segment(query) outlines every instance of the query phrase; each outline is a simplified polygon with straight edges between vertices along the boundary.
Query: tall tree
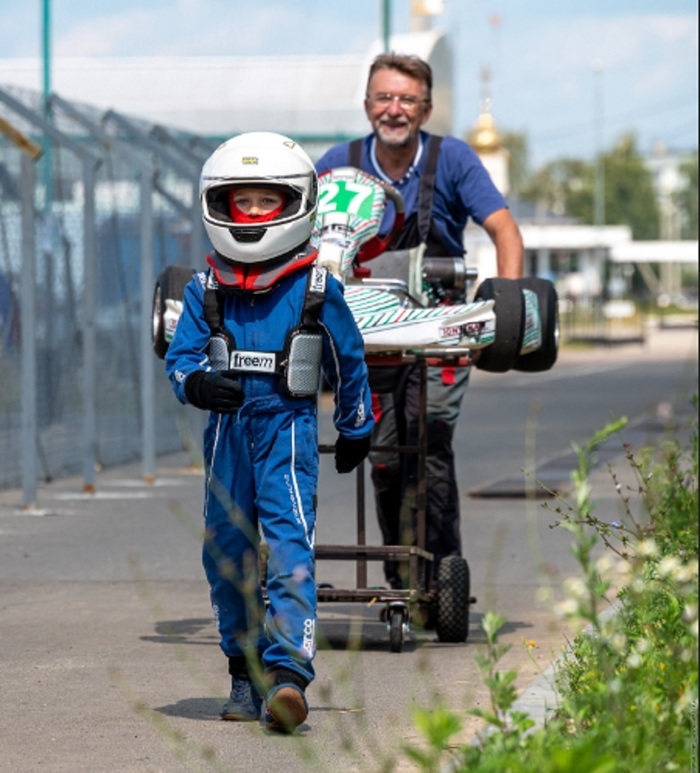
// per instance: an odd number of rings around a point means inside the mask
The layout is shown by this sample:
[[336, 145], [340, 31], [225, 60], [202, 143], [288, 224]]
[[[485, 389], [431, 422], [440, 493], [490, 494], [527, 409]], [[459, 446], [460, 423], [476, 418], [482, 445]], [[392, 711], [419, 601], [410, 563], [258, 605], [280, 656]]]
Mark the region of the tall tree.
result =
[[[659, 234], [659, 214], [654, 192], [652, 176], [637, 149], [634, 135], [621, 135], [613, 150], [603, 155], [605, 225], [626, 224], [630, 226], [635, 239], [656, 239]], [[523, 188], [522, 196], [527, 200], [543, 204], [554, 213], [574, 217], [584, 224], [594, 224], [595, 214], [594, 196], [596, 177], [595, 164], [581, 160], [564, 158], [551, 162], [534, 174]]]
[[527, 136], [524, 132], [508, 131], [502, 133], [503, 146], [509, 150], [508, 171], [511, 191], [517, 195], [519, 195], [527, 181], [530, 174], [529, 165], [529, 145]]
[[523, 187], [522, 194], [524, 199], [543, 206], [552, 213], [559, 215], [569, 215], [587, 223], [593, 223], [593, 167], [588, 163], [579, 159], [563, 158], [548, 163], [534, 173]]
[[626, 224], [631, 227], [634, 238], [640, 240], [659, 239], [660, 217], [651, 173], [637, 149], [635, 135], [625, 134], [619, 138], [613, 150], [602, 158], [605, 172], [605, 219], [607, 224]]
[[698, 240], [698, 155], [696, 151], [690, 160], [680, 166], [679, 170], [684, 179], [684, 184], [674, 195], [674, 201], [679, 210], [681, 226], [681, 238]]

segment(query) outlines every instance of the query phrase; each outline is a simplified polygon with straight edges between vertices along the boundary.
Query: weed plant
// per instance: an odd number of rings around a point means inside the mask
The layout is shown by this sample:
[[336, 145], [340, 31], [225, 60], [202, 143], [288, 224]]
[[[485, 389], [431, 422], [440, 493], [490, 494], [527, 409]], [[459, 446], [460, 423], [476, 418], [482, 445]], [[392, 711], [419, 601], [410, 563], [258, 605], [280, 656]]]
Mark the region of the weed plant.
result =
[[565, 595], [553, 609], [579, 631], [558, 664], [555, 680], [558, 702], [541, 728], [526, 713], [515, 710], [517, 673], [498, 671], [498, 663], [508, 649], [497, 638], [505, 620], [489, 611], [482, 622], [488, 644], [477, 661], [491, 696], [489, 708], [470, 711], [488, 724], [476, 743], [461, 748], [446, 763], [446, 750], [461, 725], [460, 718], [444, 709], [417, 710], [415, 721], [426, 742], [421, 748], [411, 746], [404, 751], [419, 770], [458, 773], [648, 773], [675, 771], [695, 773], [698, 769], [697, 737], [698, 665], [698, 429], [696, 397], [688, 441], [676, 436], [661, 447], [636, 455], [625, 448], [635, 483], [624, 487], [611, 469], [611, 477], [620, 499], [622, 516], [610, 520], [596, 514], [591, 497], [590, 474], [597, 447], [625, 425], [622, 419], [597, 432], [586, 446], [576, 448], [579, 468], [573, 473], [573, 505], [561, 500], [555, 510], [557, 527], [567, 528], [573, 536], [572, 550], [581, 572], [564, 583]]

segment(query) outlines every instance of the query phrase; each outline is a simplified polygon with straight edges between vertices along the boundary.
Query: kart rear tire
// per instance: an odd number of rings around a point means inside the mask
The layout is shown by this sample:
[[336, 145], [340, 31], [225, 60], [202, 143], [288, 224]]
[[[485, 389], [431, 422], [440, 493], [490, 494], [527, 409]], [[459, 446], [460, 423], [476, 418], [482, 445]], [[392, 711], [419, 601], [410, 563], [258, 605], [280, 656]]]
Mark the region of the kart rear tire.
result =
[[526, 277], [516, 280], [521, 289], [532, 290], [537, 295], [542, 332], [542, 343], [540, 348], [533, 352], [519, 356], [513, 367], [516, 370], [527, 372], [541, 372], [551, 369], [555, 363], [558, 355], [559, 335], [558, 301], [556, 291], [551, 281], [537, 277]]
[[182, 300], [184, 293], [184, 289], [195, 273], [195, 269], [178, 266], [167, 266], [158, 277], [155, 284], [152, 307], [152, 343], [155, 354], [161, 359], [165, 357], [169, 344], [165, 339], [164, 322], [163, 318], [166, 308], [166, 300]]
[[474, 300], [495, 300], [494, 311], [496, 318], [495, 340], [491, 345], [481, 350], [475, 364], [478, 369], [498, 373], [506, 372], [512, 368], [519, 357], [522, 344], [525, 321], [525, 306], [520, 285], [514, 280], [502, 278], [489, 278], [480, 284], [475, 293]]
[[452, 555], [442, 559], [438, 569], [437, 592], [437, 611], [435, 623], [436, 632], [439, 642], [460, 643], [467, 641], [469, 629], [470, 579], [469, 567], [466, 560], [459, 556]]

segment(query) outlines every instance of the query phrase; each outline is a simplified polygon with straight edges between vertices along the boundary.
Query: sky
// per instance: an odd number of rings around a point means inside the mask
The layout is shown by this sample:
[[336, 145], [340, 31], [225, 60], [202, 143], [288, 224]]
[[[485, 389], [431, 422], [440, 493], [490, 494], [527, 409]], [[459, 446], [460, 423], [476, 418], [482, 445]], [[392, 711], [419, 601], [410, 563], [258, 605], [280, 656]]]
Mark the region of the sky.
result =
[[[454, 134], [464, 138], [477, 118], [484, 93], [481, 73], [489, 71], [493, 115], [499, 128], [526, 134], [531, 168], [561, 157], [593, 158], [599, 150], [610, 150], [623, 133], [634, 133], [639, 151], [649, 153], [659, 142], [671, 150], [697, 150], [698, 124], [698, 6], [694, 0], [443, 0], [443, 12], [432, 23], [447, 32], [454, 55]], [[42, 8], [45, 1], [50, 6], [50, 49], [53, 56], [229, 56], [364, 53], [383, 35], [383, 0], [296, 0], [257, 0], [253, 3], [227, 0], [0, 0], [0, 58], [42, 56]], [[391, 0], [389, 23], [393, 33], [410, 32], [410, 0]]]

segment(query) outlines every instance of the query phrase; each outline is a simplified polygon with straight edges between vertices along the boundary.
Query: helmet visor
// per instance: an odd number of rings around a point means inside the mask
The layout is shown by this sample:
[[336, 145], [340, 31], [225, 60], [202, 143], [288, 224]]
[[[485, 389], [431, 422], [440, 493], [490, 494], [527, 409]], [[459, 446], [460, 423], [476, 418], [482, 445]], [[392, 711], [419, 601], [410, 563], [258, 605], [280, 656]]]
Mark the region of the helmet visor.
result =
[[[296, 180], [266, 179], [256, 178], [249, 180], [228, 180], [210, 184], [205, 190], [202, 197], [203, 213], [205, 218], [217, 224], [227, 226], [242, 224], [248, 225], [273, 221], [278, 224], [293, 220], [311, 209], [309, 197], [305, 194], [309, 180], [297, 178], [300, 184], [294, 184]], [[259, 212], [257, 216], [253, 213], [249, 220], [240, 216], [240, 212], [250, 216], [250, 205], [254, 198], [258, 204], [264, 203], [265, 197], [259, 194], [270, 193], [265, 212], [260, 212], [261, 207], [253, 207]], [[240, 206], [235, 206], [234, 199], [242, 192], [247, 194]], [[278, 202], [278, 206], [270, 206], [273, 196]]]

